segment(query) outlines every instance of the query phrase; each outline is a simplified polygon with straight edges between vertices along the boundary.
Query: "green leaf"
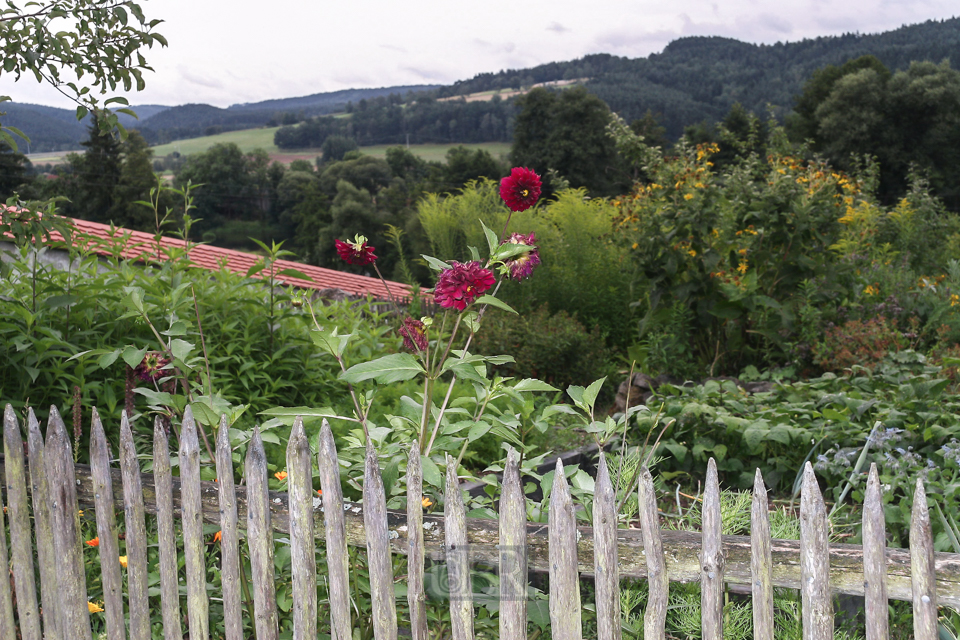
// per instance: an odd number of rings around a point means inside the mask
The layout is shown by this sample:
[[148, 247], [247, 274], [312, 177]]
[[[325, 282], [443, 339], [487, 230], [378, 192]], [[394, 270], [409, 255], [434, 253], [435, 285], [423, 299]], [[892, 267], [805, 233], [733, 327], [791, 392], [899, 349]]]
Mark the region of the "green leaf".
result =
[[493, 296], [489, 295], [483, 295], [476, 300], [476, 304], [487, 304], [518, 315], [519, 315], [517, 311], [504, 302]]
[[127, 365], [132, 368], [137, 367], [142, 361], [148, 349], [149, 348], [145, 347], [138, 349], [132, 345], [128, 345], [123, 351], [122, 356]]
[[483, 230], [488, 243], [489, 255], [493, 256], [495, 253], [499, 244], [499, 241], [495, 233], [491, 230], [481, 221], [480, 222]]
[[341, 374], [340, 378], [349, 383], [353, 384], [363, 381], [372, 379], [381, 384], [385, 384], [402, 381], [409, 380], [425, 372], [412, 354], [402, 353], [385, 356], [375, 360], [355, 365]]
[[44, 300], [44, 304], [49, 308], [54, 309], [69, 306], [76, 303], [79, 299], [76, 295], [62, 295], [52, 296]]
[[267, 267], [265, 261], [261, 259], [251, 266], [246, 273], [246, 277], [251, 277], [259, 273]]
[[427, 262], [430, 267], [436, 271], [442, 271], [451, 268], [449, 264], [431, 256], [421, 254], [423, 259]]
[[175, 339], [170, 342], [170, 349], [174, 358], [184, 361], [188, 358], [194, 349], [195, 345], [180, 339]]
[[468, 442], [473, 442], [481, 437], [491, 430], [491, 425], [483, 421], [478, 421], [469, 429], [467, 436]]
[[334, 409], [327, 407], [320, 408], [301, 406], [294, 407], [277, 407], [261, 411], [258, 415], [274, 417], [279, 423], [289, 426], [292, 425], [296, 417], [301, 417], [305, 423], [323, 418], [343, 418]]
[[429, 457], [421, 455], [421, 464], [424, 481], [428, 484], [435, 487], [442, 487], [442, 475], [436, 463]]
[[120, 349], [116, 349], [116, 350], [106, 353], [100, 357], [98, 361], [98, 365], [101, 369], [105, 369], [112, 365], [116, 361], [120, 355], [121, 351]]
[[527, 378], [516, 383], [513, 387], [514, 391], [525, 392], [536, 392], [540, 391], [545, 392], [555, 392], [559, 391], [553, 386], [539, 380], [531, 378]]
[[294, 268], [284, 268], [276, 273], [277, 276], [281, 276], [295, 278], [312, 282], [314, 281], [311, 277], [299, 270]]
[[606, 377], [597, 380], [590, 384], [583, 392], [583, 402], [592, 410], [594, 406], [600, 390], [606, 379]]
[[315, 330], [310, 332], [310, 338], [315, 344], [327, 353], [337, 358], [341, 357], [353, 334], [338, 334], [338, 330], [336, 326], [330, 331], [319, 331]]

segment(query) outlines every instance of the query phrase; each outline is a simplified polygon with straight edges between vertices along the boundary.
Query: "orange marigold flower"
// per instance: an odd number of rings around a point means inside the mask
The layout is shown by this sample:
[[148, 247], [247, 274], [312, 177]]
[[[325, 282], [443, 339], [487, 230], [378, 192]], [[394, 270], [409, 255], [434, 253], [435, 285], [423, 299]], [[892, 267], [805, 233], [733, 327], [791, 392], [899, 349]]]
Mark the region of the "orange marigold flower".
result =
[[429, 497], [423, 497], [422, 502], [422, 504], [421, 502], [423, 508], [428, 508], [433, 505], [433, 503], [430, 499]]
[[222, 539], [222, 529], [221, 531], [217, 531], [214, 535], [213, 540], [215, 542], [220, 542]]
[[105, 611], [101, 606], [96, 603], [92, 602], [88, 602], [88, 609], [89, 613], [97, 613]]
[[85, 544], [91, 547], [98, 547], [100, 543], [99, 538], [100, 537], [95, 537], [95, 538], [85, 541]]
[[317, 490], [317, 494], [319, 495], [322, 495], [322, 490]]
[[288, 475], [286, 471], [280, 471], [274, 474], [275, 478], [279, 480], [279, 481], [283, 481], [287, 478], [287, 474]]
[[127, 556], [119, 556], [119, 561], [121, 565], [123, 568], [127, 568], [128, 563], [127, 558]]

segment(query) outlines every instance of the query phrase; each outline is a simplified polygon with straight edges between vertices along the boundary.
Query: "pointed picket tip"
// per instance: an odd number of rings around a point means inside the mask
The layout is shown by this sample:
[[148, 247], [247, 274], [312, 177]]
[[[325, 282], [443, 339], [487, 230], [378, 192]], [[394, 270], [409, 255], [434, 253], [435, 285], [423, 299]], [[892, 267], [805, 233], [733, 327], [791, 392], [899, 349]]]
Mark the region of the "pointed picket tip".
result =
[[753, 490], [755, 495], [761, 495], [766, 496], [766, 489], [764, 480], [761, 471], [758, 467], [755, 472], [754, 486]]
[[368, 438], [366, 443], [365, 454], [365, 463], [367, 472], [371, 472], [373, 470], [379, 471], [379, 461], [377, 452], [371, 440]]
[[254, 464], [262, 465], [266, 468], [265, 452], [258, 424], [254, 429], [250, 444], [247, 449], [246, 460], [247, 465]]
[[599, 457], [598, 469], [597, 478], [598, 483], [602, 477], [606, 478], [609, 483], [609, 476], [608, 465], [607, 467], [605, 452], [601, 449]]
[[15, 428], [19, 431], [19, 426], [16, 414], [11, 404], [7, 403], [5, 407], [4, 412], [4, 430]]
[[193, 455], [199, 453], [199, 443], [196, 423], [193, 416], [192, 410], [188, 404], [184, 412], [181, 428], [180, 447], [180, 452], [181, 456]]
[[462, 501], [459, 491], [459, 479], [456, 468], [456, 462], [449, 454], [445, 454], [446, 461], [445, 490], [446, 501], [448, 504], [452, 501]]
[[90, 446], [91, 453], [103, 451], [105, 456], [110, 457], [109, 451], [103, 426], [96, 408], [92, 409], [92, 425], [90, 441]]
[[55, 405], [51, 405], [48, 420], [48, 438], [51, 428], [54, 435], [61, 438], [65, 438], [67, 434], [65, 425], [59, 412]]
[[43, 447], [43, 437], [39, 428], [39, 422], [32, 407], [28, 409], [27, 422], [28, 437], [31, 441], [31, 447], [35, 444]]
[[125, 410], [122, 410], [121, 414], [120, 429], [120, 439], [121, 443], [126, 441], [133, 442], [133, 435], [130, 421]]
[[915, 484], [914, 496], [912, 510], [912, 518], [915, 520], [919, 519], [924, 520], [929, 520], [929, 515], [928, 502], [922, 477], [918, 477]]
[[217, 432], [215, 448], [220, 449], [225, 447], [228, 450], [230, 450], [229, 427], [226, 415], [222, 415]]
[[297, 416], [294, 421], [288, 441], [287, 453], [299, 451], [305, 446], [309, 446], [303, 422], [301, 417]]
[[706, 481], [708, 485], [712, 482], [718, 482], [718, 472], [716, 462], [714, 458], [710, 457], [708, 461], [708, 465], [707, 472]]
[[824, 504], [822, 494], [812, 465], [809, 461], [805, 463], [802, 483], [801, 496], [801, 507], [806, 503], [809, 508], [819, 509], [824, 508]]

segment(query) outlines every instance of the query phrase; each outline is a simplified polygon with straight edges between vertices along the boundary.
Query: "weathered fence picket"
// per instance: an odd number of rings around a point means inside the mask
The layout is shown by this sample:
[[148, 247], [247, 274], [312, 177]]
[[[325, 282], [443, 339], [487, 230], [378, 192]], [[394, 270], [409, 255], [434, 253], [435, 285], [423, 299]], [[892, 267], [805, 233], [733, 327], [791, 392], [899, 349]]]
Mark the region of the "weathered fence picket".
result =
[[413, 640], [427, 640], [427, 626], [424, 585], [423, 510], [424, 506], [422, 465], [419, 440], [414, 440], [410, 448], [407, 467], [407, 528], [408, 548], [407, 557], [408, 563], [407, 598], [410, 615], [411, 636]]
[[189, 405], [185, 411], [180, 436], [179, 458], [184, 561], [186, 577], [188, 627], [191, 640], [207, 640], [209, 636], [209, 605], [205, 576], [200, 481], [199, 443], [196, 424]]
[[833, 640], [833, 623], [832, 597], [830, 592], [829, 577], [830, 566], [827, 516], [822, 496], [811, 464], [807, 462], [804, 469], [801, 492], [800, 515], [801, 538], [800, 543], [801, 587], [803, 633], [804, 640]]
[[44, 441], [33, 409], [29, 409], [27, 418], [29, 469], [34, 517], [34, 526], [41, 587], [40, 591], [41, 595], [40, 606], [44, 612], [43, 619], [44, 636], [46, 640], [61, 640], [63, 637], [60, 618], [57, 579], [57, 559], [55, 555], [49, 508], [50, 496], [48, 481], [44, 461]]
[[324, 418], [320, 434], [318, 458], [322, 496], [322, 509], [324, 522], [327, 562], [332, 640], [351, 640], [351, 622], [347, 543], [345, 525], [345, 515], [337, 452], [329, 422]]
[[302, 420], [297, 418], [293, 425], [288, 444], [286, 455], [289, 498], [292, 581], [293, 640], [315, 640], [317, 636], [317, 614], [316, 565], [314, 531], [314, 492], [312, 486], [312, 456]]
[[886, 640], [889, 636], [889, 609], [887, 596], [886, 547], [885, 525], [880, 483], [876, 463], [871, 463], [864, 500], [862, 529], [865, 602], [866, 640]]
[[640, 473], [639, 496], [639, 515], [643, 542], [644, 554], [646, 559], [649, 590], [647, 606], [644, 616], [644, 638], [648, 640], [663, 640], [665, 636], [665, 627], [669, 589], [669, 579], [666, 571], [656, 498], [652, 477], [647, 467], [643, 466]]
[[128, 418], [125, 411], [121, 414], [119, 458], [123, 482], [126, 557], [127, 557], [128, 604], [130, 620], [130, 640], [150, 640], [150, 615], [148, 594], [147, 539], [140, 468]]
[[445, 480], [445, 499], [444, 516], [446, 525], [445, 538], [445, 558], [448, 578], [447, 582], [450, 605], [451, 635], [453, 640], [474, 640], [473, 614], [473, 598], [471, 582], [469, 549], [467, 543], [465, 510], [454, 460], [447, 455], [447, 470]]
[[721, 514], [719, 482], [715, 460], [710, 457], [708, 466], [702, 505], [702, 511], [701, 586], [702, 636], [704, 640], [722, 640], [723, 613], [725, 588], [723, 580], [724, 564], [721, 537]]
[[247, 526], [247, 540], [250, 557], [251, 577], [253, 585], [254, 615], [257, 640], [276, 640], [279, 633], [274, 571], [274, 543], [270, 520], [269, 497], [266, 459], [259, 428], [255, 427], [247, 452], [245, 464], [245, 476], [247, 484], [248, 511]]
[[154, 422], [153, 467], [153, 475], [155, 498], [155, 514], [157, 518], [162, 620], [165, 640], [182, 640], [183, 636], [180, 618], [177, 547], [174, 527], [173, 486], [168, 437], [162, 420], [158, 416]]
[[[473, 560], [500, 566], [500, 638], [526, 640], [528, 569], [549, 570], [551, 635], [559, 640], [581, 640], [580, 574], [595, 574], [598, 640], [621, 640], [619, 578], [628, 576], [648, 579], [649, 596], [644, 618], [645, 638], [664, 638], [670, 579], [700, 580], [703, 638], [721, 639], [726, 584], [751, 584], [755, 639], [773, 639], [773, 587], [786, 586], [801, 589], [804, 639], [833, 640], [832, 593], [866, 593], [867, 640], [888, 638], [887, 597], [913, 600], [916, 639], [936, 639], [938, 603], [960, 604], [960, 555], [935, 553], [923, 481], [916, 481], [909, 550], [885, 548], [881, 487], [875, 465], [868, 475], [863, 528], [864, 547], [828, 544], [825, 506], [811, 465], [804, 467], [800, 512], [801, 541], [771, 540], [766, 490], [759, 471], [755, 474], [750, 537], [723, 535], [717, 467], [710, 459], [702, 504], [702, 533], [661, 530], [653, 479], [646, 466], [639, 472], [639, 529], [618, 529], [615, 494], [604, 454], [600, 457], [593, 502], [593, 527], [578, 527], [573, 498], [559, 458], [553, 476], [547, 526], [528, 525], [517, 451], [509, 451], [500, 493], [499, 523], [467, 518], [455, 462], [446, 460], [444, 514], [424, 514], [423, 469], [418, 442], [412, 444], [407, 461], [406, 510], [388, 512], [377, 452], [369, 442], [365, 454], [363, 504], [344, 503], [336, 449], [329, 424], [324, 420], [319, 436], [318, 466], [322, 495], [313, 494], [313, 460], [302, 420], [295, 420], [286, 452], [288, 494], [269, 491], [262, 437], [256, 428], [247, 449], [243, 487], [236, 489], [228, 423], [222, 419], [216, 438], [217, 485], [200, 481], [200, 450], [196, 423], [188, 408], [180, 431], [179, 480], [172, 477], [167, 431], [159, 420], [154, 423], [153, 476], [141, 474], [130, 423], [121, 416], [118, 470], [111, 467], [110, 447], [99, 415], [93, 410], [89, 467], [74, 464], [70, 438], [56, 409], [51, 409], [46, 445], [33, 412], [27, 413], [27, 457], [17, 416], [8, 406], [4, 413], [4, 469], [7, 509], [0, 514], [0, 567], [12, 566], [13, 580], [0, 579], [0, 635], [28, 640], [90, 638], [90, 628], [78, 511], [79, 505], [95, 507], [107, 638], [121, 640], [126, 637], [116, 506], [123, 503], [130, 639], [145, 640], [151, 636], [146, 581], [146, 513], [156, 514], [160, 557], [160, 607], [166, 640], [182, 639], [174, 516], [181, 511], [190, 638], [209, 639], [210, 619], [204, 560], [203, 522], [220, 524], [221, 586], [226, 640], [243, 640], [238, 516], [244, 515], [253, 589], [252, 621], [258, 640], [276, 640], [279, 633], [273, 552], [275, 531], [289, 533], [293, 571], [292, 601], [294, 639], [316, 638], [318, 628], [316, 546], [321, 521], [325, 532], [331, 639], [348, 640], [352, 637], [347, 545], [367, 546], [373, 627], [376, 640], [396, 640], [398, 634], [391, 552], [408, 555], [407, 592], [413, 640], [426, 640], [424, 558], [446, 560], [452, 639], [474, 640], [474, 607], [470, 573]], [[40, 567], [40, 609], [30, 550], [35, 539]], [[4, 512], [10, 521], [10, 557], [5, 539]]]
[[100, 561], [107, 636], [108, 640], [124, 640], [126, 636], [123, 600], [121, 565], [119, 559], [118, 531], [114, 506], [112, 480], [110, 469], [111, 453], [99, 415], [94, 408], [92, 419], [92, 427], [90, 439], [90, 459], [96, 505], [96, 522], [98, 537], [98, 550]]
[[10, 404], [5, 407], [3, 432], [7, 495], [8, 514], [10, 525], [11, 559], [16, 593], [20, 636], [24, 640], [41, 640], [41, 627], [36, 592], [32, 546], [32, 537], [29, 516], [26, 476], [23, 446], [19, 422]]
[[[13, 607], [11, 596], [10, 582], [6, 579], [0, 579], [0, 632], [3, 638], [16, 638], [16, 622], [14, 618]], [[9, 566], [7, 546], [6, 524], [3, 509], [0, 507], [0, 566], [5, 567]], [[3, 500], [0, 500], [0, 505], [2, 505]]]
[[932, 531], [925, 491], [922, 478], [917, 478], [916, 483], [912, 511], [909, 541], [913, 590], [913, 620], [915, 640], [936, 640], [938, 636], [938, 621], [937, 598], [935, 582], [934, 553]]
[[363, 510], [370, 584], [373, 628], [376, 640], [397, 640], [397, 619], [394, 594], [392, 565], [389, 534], [387, 524], [386, 500], [377, 453], [369, 439], [366, 446], [365, 467], [363, 489]]
[[548, 517], [549, 517], [550, 598], [549, 605], [552, 636], [558, 640], [581, 640], [582, 630], [576, 536], [577, 532], [574, 508], [562, 461], [558, 457], [551, 491]]
[[617, 545], [616, 536], [617, 530], [616, 493], [611, 482], [605, 456], [605, 452], [601, 450], [594, 492], [593, 518], [594, 534], [594, 555], [597, 625], [598, 640], [622, 640], [622, 630], [620, 622], [621, 608]]
[[774, 640], [774, 614], [772, 568], [771, 534], [766, 490], [760, 470], [756, 470], [751, 510], [751, 585], [754, 640]]
[[70, 446], [70, 439], [57, 408], [52, 405], [48, 421], [44, 463], [49, 478], [50, 498], [49, 505], [54, 544], [54, 554], [57, 559], [58, 609], [62, 637], [66, 639], [85, 640], [92, 636], [87, 598], [84, 568], [79, 536], [79, 519], [75, 468]]
[[220, 422], [216, 439], [216, 463], [220, 519], [221, 587], [223, 601], [225, 640], [243, 640], [241, 601], [240, 568], [237, 503], [235, 491], [232, 453], [229, 436], [229, 426], [224, 416]]

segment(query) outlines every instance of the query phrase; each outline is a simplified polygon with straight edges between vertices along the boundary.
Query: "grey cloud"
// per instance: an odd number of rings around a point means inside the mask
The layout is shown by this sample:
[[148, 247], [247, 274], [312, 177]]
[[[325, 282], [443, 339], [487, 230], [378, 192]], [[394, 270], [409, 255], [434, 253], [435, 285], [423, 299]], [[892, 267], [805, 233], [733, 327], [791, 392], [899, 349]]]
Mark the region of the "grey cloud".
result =
[[196, 74], [187, 67], [185, 66], [180, 66], [178, 70], [182, 78], [188, 82], [204, 87], [216, 89], [223, 89], [223, 85], [219, 79], [215, 78]]
[[558, 33], [562, 33], [570, 31], [570, 29], [555, 21], [550, 24], [550, 25], [546, 27], [546, 30], [551, 31]]

